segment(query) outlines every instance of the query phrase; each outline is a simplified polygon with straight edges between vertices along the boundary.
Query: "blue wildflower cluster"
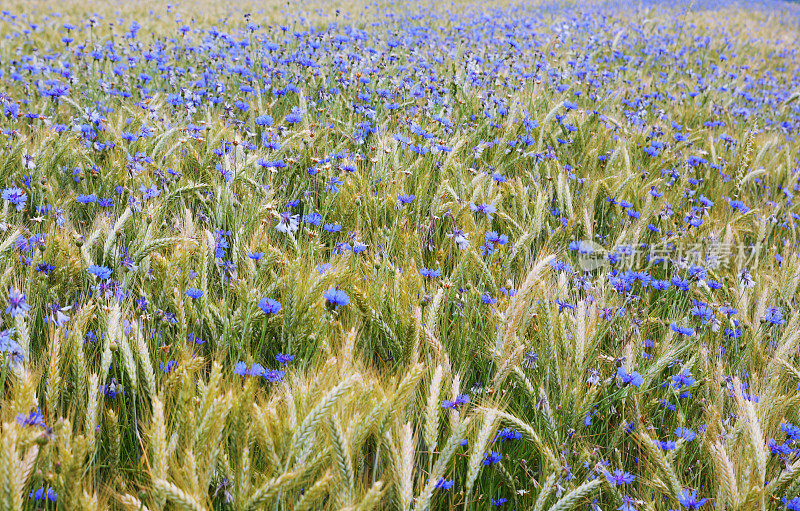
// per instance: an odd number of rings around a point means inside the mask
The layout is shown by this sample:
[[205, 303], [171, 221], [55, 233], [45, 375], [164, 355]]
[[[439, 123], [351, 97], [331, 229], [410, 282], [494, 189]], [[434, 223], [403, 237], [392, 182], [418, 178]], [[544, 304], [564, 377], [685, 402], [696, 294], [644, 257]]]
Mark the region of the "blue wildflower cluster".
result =
[[800, 6], [775, 0], [599, 2], [373, 2], [359, 0], [342, 7], [316, 0], [275, 8], [253, 1], [162, 4], [16, 0], [0, 8], [0, 408], [8, 481], [1, 500], [20, 508], [193, 508], [562, 509], [574, 504], [618, 511], [771, 508], [800, 511], [798, 399], [800, 367], [797, 339], [800, 287], [800, 71]]

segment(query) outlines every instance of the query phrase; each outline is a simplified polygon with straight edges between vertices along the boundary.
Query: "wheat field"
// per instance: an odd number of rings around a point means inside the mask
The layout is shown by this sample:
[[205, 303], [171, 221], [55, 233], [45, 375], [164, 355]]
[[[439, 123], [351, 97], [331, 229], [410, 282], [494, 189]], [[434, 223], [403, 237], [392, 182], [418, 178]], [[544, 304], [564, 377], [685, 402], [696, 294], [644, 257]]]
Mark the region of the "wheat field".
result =
[[0, 510], [379, 510], [800, 511], [800, 254], [796, 194], [800, 189], [800, 5], [783, 2], [549, 1], [498, 2], [390, 0], [346, 2], [4, 0], [0, 16]]

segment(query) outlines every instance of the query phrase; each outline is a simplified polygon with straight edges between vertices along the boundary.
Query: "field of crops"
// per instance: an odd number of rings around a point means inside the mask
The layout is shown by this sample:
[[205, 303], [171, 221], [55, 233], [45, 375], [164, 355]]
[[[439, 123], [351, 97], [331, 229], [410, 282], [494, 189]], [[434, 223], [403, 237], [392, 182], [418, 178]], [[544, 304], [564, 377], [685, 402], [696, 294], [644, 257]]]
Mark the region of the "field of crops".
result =
[[468, 2], [267, 2], [204, 0], [193, 2], [7, 0], [0, 10], [0, 510], [375, 510], [800, 511], [800, 210], [793, 198], [800, 189], [800, 5], [766, 0], [759, 3], [580, 1]]

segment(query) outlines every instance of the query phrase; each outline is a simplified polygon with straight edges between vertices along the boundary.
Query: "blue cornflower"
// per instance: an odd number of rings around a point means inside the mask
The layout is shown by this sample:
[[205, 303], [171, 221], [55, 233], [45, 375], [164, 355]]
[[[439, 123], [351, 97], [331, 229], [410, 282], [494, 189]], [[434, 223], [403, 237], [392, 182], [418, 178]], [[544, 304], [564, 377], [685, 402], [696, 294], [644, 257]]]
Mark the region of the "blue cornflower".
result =
[[576, 251], [582, 255], [588, 255], [594, 253], [594, 248], [591, 243], [583, 240], [577, 241], [571, 241], [568, 246], [569, 250]]
[[689, 327], [680, 326], [675, 323], [671, 323], [671, 329], [680, 335], [691, 337], [695, 335], [695, 330]]
[[45, 422], [43, 416], [38, 408], [35, 410], [31, 411], [28, 415], [18, 414], [16, 418], [17, 422], [24, 427], [27, 426], [36, 426], [40, 427], [45, 428], [47, 427]]
[[24, 207], [27, 200], [27, 195], [22, 189], [15, 187], [11, 187], [2, 191], [2, 199], [7, 201], [16, 206], [17, 211], [22, 211]]
[[485, 240], [487, 244], [495, 243], [502, 245], [508, 243], [508, 235], [501, 235], [495, 231], [490, 231], [485, 234]]
[[782, 325], [785, 321], [783, 317], [782, 309], [779, 307], [772, 306], [767, 309], [763, 320], [770, 323], [774, 325]]
[[454, 480], [447, 480], [443, 477], [442, 477], [437, 481], [436, 486], [437, 489], [442, 489], [447, 490], [452, 488], [454, 484]]
[[435, 269], [421, 268], [419, 271], [422, 276], [428, 278], [433, 278], [440, 277], [441, 275], [441, 270], [437, 269]]
[[93, 265], [88, 268], [87, 272], [94, 275], [101, 280], [106, 280], [112, 276], [112, 270], [106, 267], [102, 266]]
[[464, 250], [470, 247], [470, 242], [466, 233], [462, 230], [454, 226], [451, 233], [447, 233], [446, 236], [452, 239], [459, 249]]
[[493, 216], [497, 211], [497, 207], [493, 204], [475, 204], [474, 202], [469, 204], [469, 209], [476, 213], [483, 213], [488, 221], [495, 217]]
[[329, 288], [324, 294], [324, 298], [326, 299], [328, 306], [335, 309], [341, 306], [345, 306], [349, 304], [350, 300], [349, 296], [343, 291], [337, 288]]
[[286, 122], [290, 124], [294, 124], [298, 123], [302, 121], [303, 117], [302, 111], [297, 107], [293, 107], [291, 113], [285, 117]]
[[637, 387], [642, 385], [644, 382], [643, 378], [641, 374], [635, 371], [628, 373], [624, 366], [620, 366], [617, 370], [616, 376], [625, 384], [630, 384]]
[[442, 403], [442, 408], [447, 408], [455, 410], [460, 406], [470, 402], [470, 397], [466, 394], [458, 394], [453, 401], [449, 400], [444, 400]]
[[276, 355], [276, 359], [281, 365], [285, 365], [290, 362], [294, 361], [295, 357], [294, 355], [288, 354], [280, 354]]
[[623, 504], [616, 510], [621, 511], [637, 511], [635, 507], [634, 506], [635, 500], [632, 498], [628, 496], [624, 496], [623, 499]]
[[274, 121], [272, 117], [268, 115], [260, 115], [255, 118], [255, 124], [261, 126], [272, 126]]
[[258, 363], [254, 363], [251, 368], [248, 372], [248, 375], [253, 376], [263, 376], [266, 371], [266, 370], [262, 365]]
[[279, 312], [282, 308], [281, 304], [274, 299], [265, 297], [261, 299], [258, 303], [258, 307], [266, 314], [274, 314]]
[[177, 368], [178, 362], [173, 360], [172, 360], [166, 363], [165, 365], [163, 361], [159, 365], [160, 370], [163, 372], [168, 374], [172, 372]]
[[791, 423], [786, 423], [781, 425], [781, 429], [794, 441], [800, 440], [800, 428], [799, 428]]
[[313, 212], [303, 217], [303, 222], [309, 224], [316, 226], [318, 226], [321, 221], [322, 218], [320, 214], [316, 212]]
[[704, 324], [708, 322], [714, 315], [712, 309], [705, 303], [695, 299], [693, 301], [694, 306], [690, 309], [689, 313], [694, 316], [699, 317]]
[[292, 233], [297, 231], [299, 227], [299, 215], [293, 214], [289, 211], [285, 211], [279, 215], [279, 221], [276, 226], [276, 230], [285, 234]]
[[326, 192], [338, 193], [340, 187], [343, 183], [343, 181], [334, 176], [327, 182], [326, 187]]
[[275, 383], [282, 381], [285, 376], [285, 372], [281, 370], [264, 370], [261, 374], [266, 380]]
[[689, 369], [685, 369], [684, 371], [675, 375], [671, 376], [672, 384], [673, 388], [681, 389], [693, 385], [696, 381]]
[[609, 483], [613, 485], [619, 485], [630, 484], [635, 480], [635, 476], [631, 474], [620, 469], [616, 469], [613, 474], [606, 471], [604, 475]]
[[496, 441], [507, 441], [521, 439], [523, 434], [510, 428], [504, 428], [499, 431], [495, 440]]
[[143, 200], [147, 200], [158, 197], [161, 193], [161, 191], [158, 187], [154, 184], [149, 187], [143, 186], [145, 185], [140, 186], [139, 190], [143, 195]]
[[5, 311], [6, 313], [11, 315], [11, 317], [24, 316], [32, 307], [26, 303], [25, 294], [14, 288], [9, 291], [8, 306]]
[[482, 463], [485, 465], [490, 465], [498, 463], [503, 459], [503, 455], [495, 451], [491, 451], [488, 453], [486, 453]]
[[674, 450], [677, 446], [675, 442], [673, 441], [664, 441], [654, 440], [654, 444], [659, 448], [665, 451]]
[[40, 489], [34, 490], [30, 492], [29, 497], [30, 498], [36, 501], [45, 501], [56, 502], [58, 497], [57, 493], [50, 487], [45, 488], [41, 487]]
[[688, 291], [690, 285], [689, 281], [681, 278], [675, 275], [671, 280], [672, 285], [673, 285], [677, 288], [682, 291]]
[[97, 196], [93, 194], [90, 194], [86, 195], [78, 195], [76, 199], [76, 201], [82, 204], [86, 204], [95, 203], [97, 200]]
[[240, 361], [235, 364], [233, 371], [233, 373], [242, 376], [247, 376], [249, 372], [248, 367], [246, 363], [242, 361]]
[[688, 441], [691, 441], [695, 439], [697, 435], [694, 431], [688, 428], [679, 427], [674, 431], [675, 435]]
[[662, 280], [654, 279], [656, 280], [651, 281], [650, 285], [653, 289], [661, 291], [663, 291], [667, 289], [671, 286], [671, 282], [667, 280]]
[[203, 296], [203, 290], [196, 288], [190, 288], [186, 291], [186, 295], [190, 298], [194, 299], [198, 299]]
[[678, 500], [682, 506], [688, 509], [697, 509], [701, 507], [706, 503], [708, 499], [706, 498], [699, 499], [696, 491], [689, 491], [688, 489], [684, 489], [679, 496]]
[[263, 258], [264, 254], [264, 252], [252, 252], [247, 254], [249, 258], [255, 261], [259, 261]]
[[397, 200], [400, 205], [403, 205], [408, 204], [414, 201], [415, 199], [415, 195], [411, 194], [401, 194], [397, 196]]

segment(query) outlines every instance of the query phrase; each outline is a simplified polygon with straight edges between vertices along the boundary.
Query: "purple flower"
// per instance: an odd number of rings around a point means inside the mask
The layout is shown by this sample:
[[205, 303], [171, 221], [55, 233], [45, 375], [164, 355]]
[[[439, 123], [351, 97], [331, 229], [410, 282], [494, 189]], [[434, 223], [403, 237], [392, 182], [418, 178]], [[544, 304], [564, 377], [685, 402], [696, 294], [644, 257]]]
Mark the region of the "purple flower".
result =
[[23, 316], [32, 308], [26, 303], [25, 294], [14, 288], [9, 291], [8, 306], [5, 311], [6, 313], [11, 315], [11, 317]]
[[293, 107], [291, 113], [285, 117], [286, 122], [290, 124], [294, 124], [298, 123], [302, 121], [303, 117], [302, 111], [297, 107]]
[[496, 213], [496, 207], [492, 204], [477, 204], [471, 203], [470, 206], [471, 211], [480, 213], [485, 214], [487, 220], [492, 221], [494, 213]]
[[621, 511], [637, 511], [635, 507], [634, 506], [635, 500], [632, 498], [628, 496], [624, 496], [623, 499], [623, 504], [616, 510]]
[[295, 358], [294, 355], [286, 354], [280, 354], [276, 355], [276, 359], [281, 365], [285, 365], [290, 362], [294, 361]]
[[282, 381], [285, 375], [285, 372], [281, 370], [264, 370], [261, 375], [268, 381], [275, 383]]
[[664, 441], [654, 440], [654, 442], [655, 446], [665, 451], [673, 450], [677, 447], [675, 442], [673, 441]]
[[41, 487], [40, 489], [34, 490], [30, 492], [29, 497], [30, 498], [36, 501], [45, 501], [56, 502], [58, 497], [57, 493], [50, 487], [45, 488]]
[[453, 401], [448, 400], [442, 401], [442, 408], [447, 408], [455, 410], [460, 406], [470, 402], [470, 397], [466, 394], [458, 394]]
[[635, 371], [628, 373], [626, 369], [621, 365], [617, 370], [616, 376], [625, 384], [630, 384], [637, 387], [641, 386], [644, 382], [642, 375]]
[[447, 480], [443, 477], [442, 477], [437, 481], [436, 486], [437, 489], [442, 489], [447, 490], [452, 488], [454, 484], [454, 480]]
[[111, 277], [112, 273], [112, 270], [106, 267], [102, 266], [93, 265], [88, 268], [88, 273], [92, 274], [101, 280], [105, 280]]
[[795, 441], [800, 440], [800, 427], [795, 426], [791, 423], [786, 423], [781, 425], [781, 429], [786, 433], [788, 437]]
[[94, 203], [98, 200], [97, 199], [96, 195], [92, 194], [88, 194], [90, 195], [78, 195], [76, 199], [76, 201], [82, 204], [87, 204]]
[[483, 460], [483, 465], [490, 465], [498, 463], [503, 459], [503, 455], [495, 451], [491, 451], [486, 454]]
[[403, 194], [401, 194], [397, 196], [397, 200], [398, 202], [401, 206], [413, 202], [415, 199], [415, 195], [411, 194], [407, 195]]
[[246, 363], [242, 361], [240, 361], [235, 364], [233, 371], [233, 373], [242, 376], [247, 376], [249, 372], [248, 367]]
[[185, 292], [188, 297], [196, 300], [203, 296], [203, 292], [201, 289], [195, 288], [190, 288]]
[[45, 428], [47, 427], [42, 414], [41, 413], [38, 408], [35, 410], [31, 411], [28, 415], [18, 414], [16, 419], [18, 423], [24, 427], [29, 426], [36, 426], [40, 427]]
[[782, 325], [785, 321], [783, 317], [782, 309], [778, 307], [772, 306], [767, 309], [763, 320], [770, 323], [774, 325]]
[[694, 305], [689, 312], [693, 316], [699, 317], [704, 324], [713, 318], [714, 314], [710, 307], [705, 303], [695, 299], [693, 301]]
[[337, 288], [329, 288], [324, 294], [324, 298], [326, 299], [328, 306], [335, 309], [341, 306], [345, 306], [349, 304], [350, 300], [349, 296], [343, 291]]
[[680, 335], [691, 337], [695, 335], [695, 330], [689, 327], [680, 326], [675, 323], [671, 323], [671, 329]]
[[16, 206], [17, 211], [22, 211], [24, 207], [27, 200], [27, 195], [22, 189], [15, 187], [10, 188], [2, 190], [2, 199], [7, 201]]
[[441, 275], [441, 270], [435, 269], [422, 268], [419, 271], [422, 276], [426, 278], [433, 278], [440, 277]]
[[613, 474], [609, 472], [605, 472], [605, 476], [607, 480], [610, 484], [617, 485], [631, 484], [635, 480], [635, 476], [631, 474], [620, 469], [616, 469]]
[[279, 222], [276, 226], [276, 230], [285, 234], [292, 233], [297, 231], [299, 226], [299, 215], [293, 214], [289, 211], [287, 211], [280, 214], [279, 218]]
[[697, 509], [701, 507], [706, 503], [708, 499], [706, 498], [699, 499], [696, 491], [689, 491], [687, 488], [681, 491], [678, 499], [681, 505], [687, 509]]
[[173, 360], [166, 362], [166, 365], [163, 361], [159, 365], [160, 370], [163, 372], [168, 374], [172, 372], [177, 368], [178, 362]]
[[447, 233], [447, 237], [451, 238], [458, 248], [462, 250], [469, 248], [470, 242], [466, 233], [462, 230], [454, 226], [451, 233]]
[[334, 176], [327, 182], [326, 187], [326, 191], [334, 193], [338, 193], [340, 187], [343, 183], [343, 181]]
[[495, 439], [495, 443], [497, 441], [505, 442], [503, 441], [510, 441], [519, 439], [523, 438], [521, 433], [510, 428], [504, 428], [499, 431]]
[[274, 299], [265, 297], [261, 299], [258, 303], [259, 308], [266, 314], [275, 314], [279, 312], [282, 308], [281, 304]]
[[268, 115], [261, 115], [255, 118], [255, 124], [261, 126], [272, 126], [274, 121], [272, 117]]

